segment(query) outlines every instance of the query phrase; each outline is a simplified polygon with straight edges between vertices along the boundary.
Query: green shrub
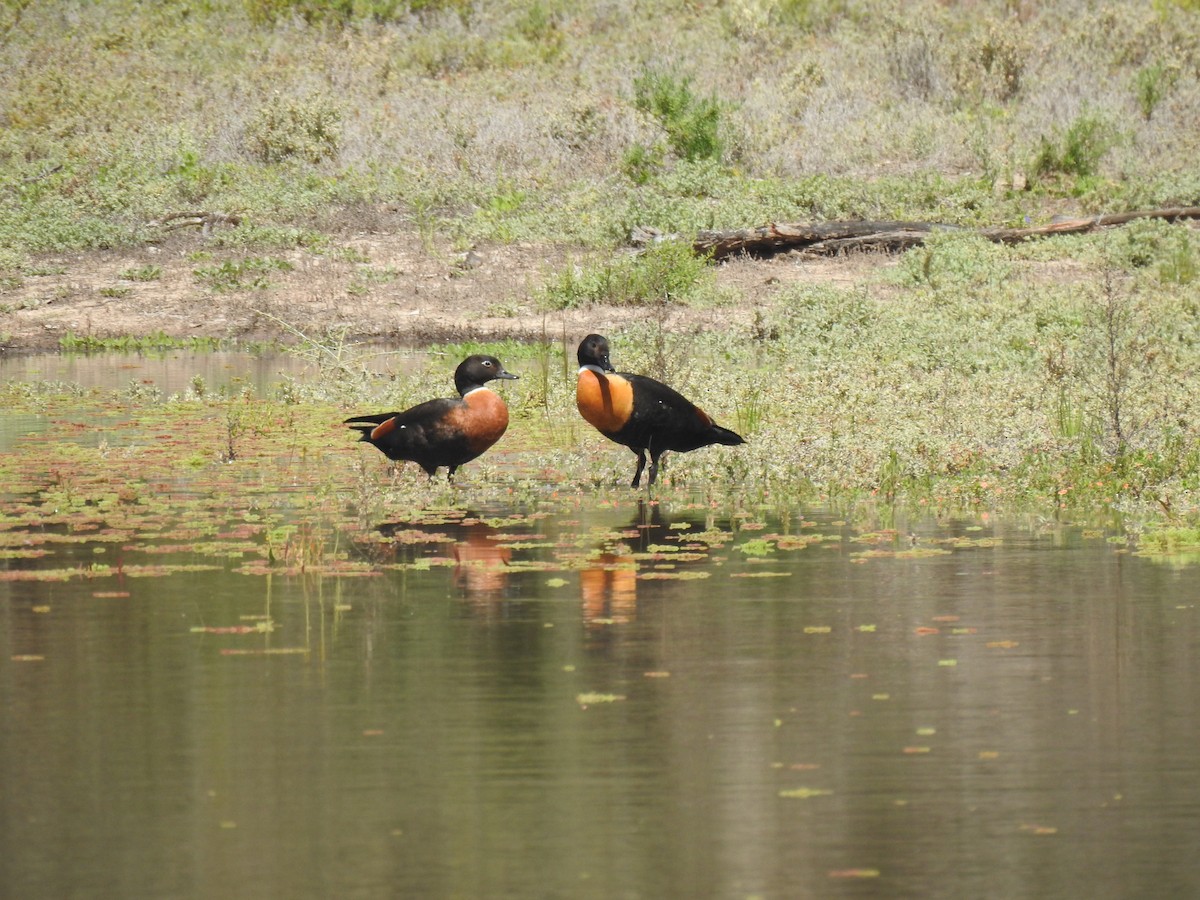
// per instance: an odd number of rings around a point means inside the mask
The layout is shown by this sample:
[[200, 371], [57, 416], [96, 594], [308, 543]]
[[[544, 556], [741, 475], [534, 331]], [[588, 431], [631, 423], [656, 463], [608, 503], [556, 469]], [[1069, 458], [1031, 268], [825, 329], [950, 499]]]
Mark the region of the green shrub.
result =
[[634, 104], [637, 109], [653, 116], [665, 131], [670, 148], [679, 158], [691, 161], [702, 159], [721, 159], [724, 149], [720, 134], [721, 103], [714, 97], [700, 97], [692, 90], [690, 78], [654, 71], [646, 71], [634, 81]]
[[119, 275], [121, 279], [133, 281], [146, 282], [159, 280], [162, 275], [162, 268], [157, 265], [147, 265], [142, 267], [127, 269], [123, 270]]
[[1174, 86], [1179, 74], [1179, 67], [1155, 63], [1141, 68], [1135, 73], [1133, 86], [1139, 109], [1145, 121], [1150, 121], [1155, 110]]
[[247, 125], [245, 139], [247, 149], [254, 158], [265, 163], [276, 163], [291, 159], [297, 159], [313, 163], [335, 158], [340, 151], [341, 131], [341, 112], [328, 98], [317, 96], [301, 99], [274, 96]]
[[1007, 249], [1003, 246], [967, 232], [944, 231], [932, 233], [923, 244], [906, 252], [901, 258], [898, 270], [902, 282], [912, 285], [925, 285], [935, 288], [964, 288], [1000, 285], [1010, 276], [1011, 266]]
[[1101, 159], [1117, 142], [1117, 133], [1113, 127], [1103, 116], [1084, 110], [1057, 140], [1051, 140], [1044, 136], [1040, 139], [1039, 146], [1031, 165], [1032, 174], [1039, 177], [1062, 175], [1083, 178], [1092, 176], [1097, 173]]
[[598, 303], [628, 306], [644, 306], [696, 302], [715, 298], [715, 276], [706, 259], [697, 257], [685, 242], [667, 241], [653, 246], [644, 252], [585, 267], [566, 267], [540, 291], [543, 305], [552, 309], [576, 308]]
[[0, 286], [7, 282], [11, 286], [18, 286], [22, 281], [21, 275], [30, 273], [25, 272], [28, 261], [24, 253], [14, 248], [0, 245]]
[[769, 24], [773, 27], [791, 28], [804, 31], [814, 31], [831, 27], [848, 14], [850, 5], [844, 0], [774, 0], [769, 5], [767, 15]]
[[258, 252], [302, 248], [315, 252], [323, 252], [328, 244], [328, 236], [310, 229], [281, 225], [257, 225], [244, 223], [236, 228], [215, 232], [209, 236], [208, 245], [214, 248], [234, 248], [246, 251], [254, 251]]
[[662, 149], [657, 147], [651, 147], [641, 144], [635, 144], [625, 152], [622, 162], [622, 171], [634, 184], [641, 185], [647, 184], [657, 171], [662, 167], [664, 160]]
[[192, 204], [200, 203], [207, 199], [211, 194], [229, 182], [229, 173], [220, 166], [206, 164], [198, 151], [185, 148], [180, 150], [175, 164], [167, 170], [167, 175], [174, 178], [175, 188], [183, 201]]
[[552, 8], [541, 2], [534, 2], [514, 24], [519, 35], [531, 44], [540, 48], [542, 61], [549, 62], [559, 58], [564, 46], [565, 37]]
[[1106, 262], [1125, 270], [1149, 272], [1162, 283], [1189, 284], [1195, 280], [1200, 269], [1200, 249], [1196, 246], [1191, 231], [1187, 228], [1160, 220], [1135, 221], [1108, 236], [1104, 244]]

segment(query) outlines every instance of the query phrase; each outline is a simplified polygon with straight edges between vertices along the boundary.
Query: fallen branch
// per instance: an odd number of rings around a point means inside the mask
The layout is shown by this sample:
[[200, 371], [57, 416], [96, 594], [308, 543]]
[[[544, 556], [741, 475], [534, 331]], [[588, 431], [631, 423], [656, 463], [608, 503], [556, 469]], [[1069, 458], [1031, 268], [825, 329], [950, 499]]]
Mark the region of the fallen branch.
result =
[[241, 217], [235, 214], [228, 214], [220, 212], [182, 212], [167, 216], [160, 220], [151, 221], [147, 224], [152, 227], [161, 227], [167, 230], [174, 230], [187, 227], [200, 227], [205, 235], [209, 234], [214, 226], [221, 225], [235, 227], [241, 224]]
[[1164, 219], [1169, 221], [1200, 218], [1200, 207], [1176, 207], [1153, 210], [1147, 210], [1057, 221], [1049, 225], [1035, 228], [1021, 229], [991, 229], [980, 232], [983, 236], [995, 241], [1007, 243], [1019, 242], [1029, 237], [1071, 233], [1081, 233], [1100, 228], [1121, 225], [1139, 219]]
[[[739, 254], [766, 256], [796, 250], [816, 255], [828, 255], [863, 249], [897, 252], [923, 243], [929, 234], [940, 231], [967, 231], [957, 226], [917, 222], [852, 222], [842, 221], [810, 224], [770, 224], [754, 228], [725, 231], [700, 231], [693, 243], [693, 249], [698, 254], [720, 259]], [[985, 229], [974, 232], [989, 240], [1005, 243], [1014, 243], [1036, 237], [1084, 232], [1124, 224], [1139, 219], [1200, 219], [1200, 207], [1174, 207], [1063, 220], [1045, 226], [1017, 229], [1001, 228]]]

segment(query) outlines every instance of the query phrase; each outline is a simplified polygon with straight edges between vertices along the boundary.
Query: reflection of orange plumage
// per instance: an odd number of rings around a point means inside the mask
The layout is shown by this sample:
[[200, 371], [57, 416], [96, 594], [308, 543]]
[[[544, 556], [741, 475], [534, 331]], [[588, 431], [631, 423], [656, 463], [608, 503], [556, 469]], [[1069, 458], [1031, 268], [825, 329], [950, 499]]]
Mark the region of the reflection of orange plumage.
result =
[[636, 575], [636, 564], [632, 555], [604, 552], [595, 559], [594, 564], [580, 572], [580, 582], [584, 616], [585, 620], [608, 619], [620, 622], [629, 621], [635, 612], [637, 596]]
[[495, 529], [481, 523], [463, 528], [463, 539], [454, 545], [453, 554], [456, 562], [455, 575], [456, 585], [470, 594], [496, 595], [502, 592], [507, 584], [508, 567], [512, 554], [511, 548], [499, 545], [489, 536], [495, 534]]

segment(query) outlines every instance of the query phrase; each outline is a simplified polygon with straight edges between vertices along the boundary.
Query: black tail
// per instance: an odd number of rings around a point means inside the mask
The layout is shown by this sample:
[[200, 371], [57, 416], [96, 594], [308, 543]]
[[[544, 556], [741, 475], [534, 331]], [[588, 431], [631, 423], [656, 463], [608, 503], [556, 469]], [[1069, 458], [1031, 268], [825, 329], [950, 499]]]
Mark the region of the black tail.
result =
[[[396, 415], [396, 413], [383, 413], [379, 414], [353, 416], [347, 419], [343, 423], [360, 432], [360, 441], [370, 441], [372, 432], [377, 425]], [[360, 423], [371, 423], [369, 424], [358, 424]]]
[[370, 435], [376, 426], [372, 425], [351, 425], [352, 428], [360, 432], [359, 441], [370, 441]]

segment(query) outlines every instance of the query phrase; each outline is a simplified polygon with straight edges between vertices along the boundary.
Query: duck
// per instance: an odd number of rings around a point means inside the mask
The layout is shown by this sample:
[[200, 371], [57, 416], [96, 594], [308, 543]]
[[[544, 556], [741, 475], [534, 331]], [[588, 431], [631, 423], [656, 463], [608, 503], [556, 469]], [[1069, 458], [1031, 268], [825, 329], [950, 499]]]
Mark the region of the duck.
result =
[[639, 488], [648, 452], [650, 460], [648, 486], [655, 485], [662, 456], [668, 451], [686, 452], [714, 444], [734, 446], [746, 443], [737, 433], [717, 425], [708, 414], [670, 387], [648, 376], [615, 372], [610, 362], [610, 345], [604, 336], [594, 333], [586, 336], [579, 345], [577, 355], [579, 366], [576, 395], [577, 407], [583, 418], [609, 439], [630, 448], [639, 457], [631, 487]]
[[509, 422], [508, 408], [501, 396], [485, 386], [490, 381], [518, 379], [517, 375], [507, 372], [498, 358], [490, 355], [472, 355], [463, 360], [455, 370], [454, 381], [459, 397], [428, 400], [404, 411], [352, 416], [342, 423], [360, 431], [360, 440], [370, 443], [392, 461], [415, 461], [432, 479], [440, 467], [448, 468], [448, 480], [452, 481], [457, 468], [477, 458], [496, 443], [505, 432]]

